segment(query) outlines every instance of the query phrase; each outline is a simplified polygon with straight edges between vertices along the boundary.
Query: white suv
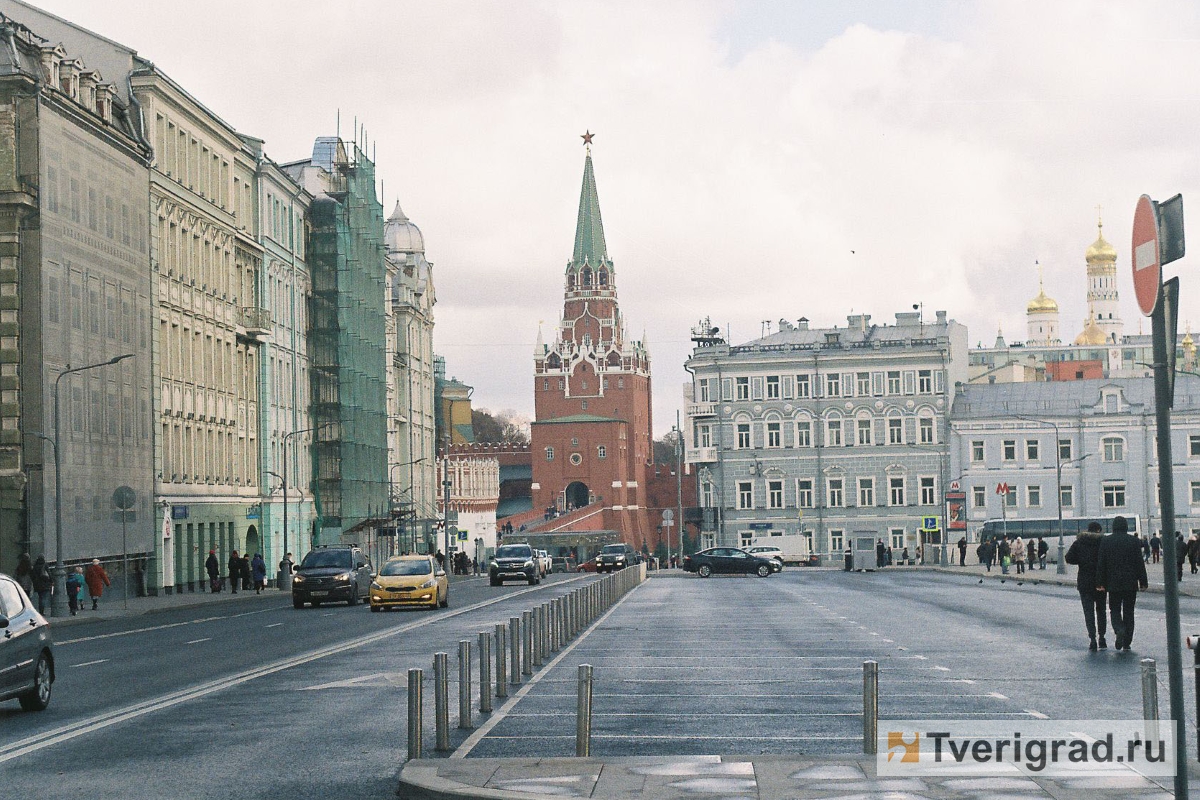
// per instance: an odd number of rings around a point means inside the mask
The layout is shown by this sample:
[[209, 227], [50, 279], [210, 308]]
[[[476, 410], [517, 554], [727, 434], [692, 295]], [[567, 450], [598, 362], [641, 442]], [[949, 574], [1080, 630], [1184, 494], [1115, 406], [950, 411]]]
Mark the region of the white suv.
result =
[[755, 546], [742, 549], [752, 555], [762, 558], [770, 559], [773, 563], [775, 572], [780, 572], [783, 568], [783, 554], [780, 548], [773, 546]]
[[551, 574], [553, 568], [552, 559], [546, 550], [536, 550], [535, 552], [539, 566], [541, 576], [544, 577]]

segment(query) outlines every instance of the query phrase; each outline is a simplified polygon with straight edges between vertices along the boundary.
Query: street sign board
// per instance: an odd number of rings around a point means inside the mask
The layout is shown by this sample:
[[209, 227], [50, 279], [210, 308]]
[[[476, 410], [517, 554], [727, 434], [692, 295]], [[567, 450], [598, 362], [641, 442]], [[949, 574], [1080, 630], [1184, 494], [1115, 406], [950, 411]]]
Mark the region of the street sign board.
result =
[[1140, 310], [1146, 316], [1151, 316], [1157, 306], [1161, 283], [1161, 267], [1157, 204], [1147, 195], [1141, 195], [1136, 206], [1132, 237], [1132, 267], [1134, 288]]
[[113, 503], [116, 508], [123, 510], [131, 509], [134, 505], [136, 501], [136, 492], [130, 487], [126, 485], [122, 485], [115, 490], [113, 496]]
[[922, 518], [922, 528], [926, 530], [933, 530], [938, 528], [938, 516], [926, 516]]
[[662, 519], [665, 524], [671, 522], [674, 518], [674, 509], [664, 509], [662, 513]]
[[956, 492], [961, 490], [961, 486], [960, 482], [956, 480], [951, 482], [949, 489], [949, 491]]
[[1005, 482], [1000, 482], [1002, 483], [998, 483], [995, 490], [997, 495], [1006, 495], [1009, 493], [1010, 489], [1009, 485]]

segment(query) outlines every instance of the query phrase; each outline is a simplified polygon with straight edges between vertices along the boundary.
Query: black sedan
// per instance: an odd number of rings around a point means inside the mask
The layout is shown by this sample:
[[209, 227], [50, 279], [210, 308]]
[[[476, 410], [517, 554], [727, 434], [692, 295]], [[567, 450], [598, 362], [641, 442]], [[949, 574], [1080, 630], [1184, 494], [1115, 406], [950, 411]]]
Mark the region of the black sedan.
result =
[[707, 549], [685, 557], [683, 567], [685, 571], [694, 572], [703, 577], [709, 577], [714, 574], [753, 574], [766, 578], [775, 572], [770, 559], [753, 556], [740, 549], [729, 547], [716, 547]]

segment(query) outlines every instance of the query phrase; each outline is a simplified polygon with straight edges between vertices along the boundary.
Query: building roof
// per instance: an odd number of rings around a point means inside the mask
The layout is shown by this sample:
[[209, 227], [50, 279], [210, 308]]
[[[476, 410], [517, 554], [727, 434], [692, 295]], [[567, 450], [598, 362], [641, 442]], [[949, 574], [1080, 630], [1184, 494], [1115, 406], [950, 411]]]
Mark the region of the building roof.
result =
[[594, 267], [609, 262], [590, 152], [586, 155], [572, 262], [576, 266], [586, 263]]
[[385, 223], [384, 232], [385, 245], [390, 253], [425, 253], [425, 244], [422, 232], [404, 213], [397, 199], [394, 211]]
[[[1130, 408], [1126, 413], [1152, 414], [1154, 410], [1154, 382], [1152, 378], [1116, 378], [1062, 381], [974, 384], [964, 386], [954, 402], [951, 414], [951, 420], [1010, 418], [1017, 415], [1049, 420], [1090, 415], [1101, 402], [1101, 389], [1117, 388]], [[1176, 377], [1174, 412], [1200, 410], [1200, 378], [1181, 374]]]
[[922, 321], [919, 312], [898, 312], [895, 325], [870, 324], [871, 314], [856, 314], [847, 316], [847, 327], [809, 328], [807, 320], [801, 320], [799, 327], [786, 320], [780, 320], [780, 330], [764, 337], [730, 348], [732, 354], [794, 349], [839, 348], [851, 349], [872, 347], [936, 345], [938, 337], [948, 335], [948, 323], [943, 312], [937, 312], [936, 321]]

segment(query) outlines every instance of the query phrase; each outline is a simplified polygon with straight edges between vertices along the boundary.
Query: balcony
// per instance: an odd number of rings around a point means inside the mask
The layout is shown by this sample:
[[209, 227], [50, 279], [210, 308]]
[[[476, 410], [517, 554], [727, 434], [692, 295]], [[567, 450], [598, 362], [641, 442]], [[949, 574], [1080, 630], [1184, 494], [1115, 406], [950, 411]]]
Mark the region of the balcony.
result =
[[255, 307], [241, 307], [238, 319], [238, 326], [243, 329], [247, 338], [260, 341], [270, 334], [273, 326], [273, 322], [270, 314], [265, 308]]
[[705, 417], [712, 417], [717, 415], [717, 404], [713, 402], [703, 402], [699, 403], [688, 403], [686, 407], [686, 414], [688, 418]]
[[696, 464], [709, 463], [717, 461], [717, 447], [708, 447], [692, 448], [690, 447], [686, 449], [685, 459], [687, 464]]

